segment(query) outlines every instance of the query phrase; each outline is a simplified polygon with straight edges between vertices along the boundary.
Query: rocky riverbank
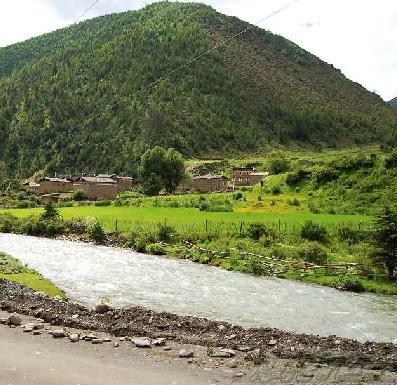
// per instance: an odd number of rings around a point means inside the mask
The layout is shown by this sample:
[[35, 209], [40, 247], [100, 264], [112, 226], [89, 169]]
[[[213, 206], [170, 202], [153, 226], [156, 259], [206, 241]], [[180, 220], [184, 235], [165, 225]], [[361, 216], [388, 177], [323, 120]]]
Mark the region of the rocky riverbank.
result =
[[222, 349], [228, 349], [243, 354], [244, 358], [260, 364], [270, 357], [275, 357], [319, 364], [327, 364], [333, 366], [346, 366], [377, 370], [397, 371], [397, 345], [382, 343], [362, 343], [333, 336], [323, 337], [289, 333], [274, 329], [261, 328], [257, 329], [247, 329], [222, 322], [211, 321], [203, 318], [180, 316], [167, 313], [159, 313], [140, 307], [125, 309], [100, 308], [95, 311], [77, 304], [57, 299], [50, 299], [24, 287], [4, 280], [0, 280], [0, 309], [9, 312], [15, 312], [39, 318], [51, 324], [90, 331], [105, 332], [118, 337], [146, 337], [150, 339], [164, 338], [175, 343], [197, 345], [206, 347], [210, 355], [215, 354]]

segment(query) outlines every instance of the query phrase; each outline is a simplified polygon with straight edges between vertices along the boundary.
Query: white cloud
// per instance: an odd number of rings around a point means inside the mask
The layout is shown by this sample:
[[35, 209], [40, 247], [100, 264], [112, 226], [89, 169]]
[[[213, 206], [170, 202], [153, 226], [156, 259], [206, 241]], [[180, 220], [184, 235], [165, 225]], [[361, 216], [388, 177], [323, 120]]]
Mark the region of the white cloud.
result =
[[[368, 0], [301, 0], [287, 10], [260, 25], [286, 37], [343, 71], [349, 78], [362, 84], [367, 88], [380, 94], [387, 100], [397, 95], [397, 2], [393, 0], [379, 0], [375, 2]], [[2, 0], [0, 7], [0, 47], [71, 24], [93, 1], [92, 0]], [[205, 0], [204, 2], [225, 13], [254, 23], [286, 4], [289, 0]], [[153, 1], [137, 0], [101, 0], [85, 17], [92, 17], [107, 13], [139, 8]]]

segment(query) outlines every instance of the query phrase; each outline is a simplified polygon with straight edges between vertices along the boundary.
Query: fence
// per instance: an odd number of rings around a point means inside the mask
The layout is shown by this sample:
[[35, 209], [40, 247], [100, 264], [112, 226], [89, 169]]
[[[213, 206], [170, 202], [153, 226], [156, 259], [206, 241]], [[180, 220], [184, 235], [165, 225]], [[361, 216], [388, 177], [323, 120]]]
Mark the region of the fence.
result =
[[[166, 224], [171, 226], [180, 231], [199, 232], [218, 232], [222, 231], [232, 233], [238, 233], [242, 234], [247, 228], [249, 224], [254, 222], [240, 220], [235, 222], [213, 221], [207, 220], [198, 222], [194, 220], [191, 222], [176, 222], [164, 217], [162, 220], [154, 221], [131, 220], [107, 219], [102, 219], [101, 221], [104, 227], [110, 231], [123, 232], [127, 232], [137, 226], [148, 227], [152, 227], [161, 224]], [[280, 235], [290, 235], [299, 233], [304, 223], [282, 221], [279, 220], [275, 221], [263, 221], [262, 223]], [[340, 222], [336, 223], [327, 223], [323, 224], [330, 233], [336, 233], [340, 228], [347, 227], [353, 230], [363, 231], [367, 231], [371, 229], [371, 224], [363, 222], [351, 223]], [[317, 222], [322, 224], [321, 220]]]

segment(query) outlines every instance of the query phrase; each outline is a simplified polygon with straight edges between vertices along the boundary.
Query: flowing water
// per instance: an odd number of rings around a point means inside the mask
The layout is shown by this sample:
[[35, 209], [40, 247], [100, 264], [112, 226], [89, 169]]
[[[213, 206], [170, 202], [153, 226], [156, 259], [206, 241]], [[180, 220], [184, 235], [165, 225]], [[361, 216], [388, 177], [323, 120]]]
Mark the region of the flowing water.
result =
[[216, 320], [225, 321], [247, 327], [272, 327], [285, 330], [312, 334], [335, 335], [360, 340], [391, 341], [397, 344], [397, 297], [366, 294], [343, 293], [333, 289], [284, 280], [263, 277], [259, 278], [184, 261], [144, 255], [130, 251], [93, 245], [7, 234], [0, 234], [0, 250], [20, 260], [41, 273], [66, 292], [70, 299], [92, 307], [105, 298], [115, 307], [139, 305], [157, 310], [204, 317]]

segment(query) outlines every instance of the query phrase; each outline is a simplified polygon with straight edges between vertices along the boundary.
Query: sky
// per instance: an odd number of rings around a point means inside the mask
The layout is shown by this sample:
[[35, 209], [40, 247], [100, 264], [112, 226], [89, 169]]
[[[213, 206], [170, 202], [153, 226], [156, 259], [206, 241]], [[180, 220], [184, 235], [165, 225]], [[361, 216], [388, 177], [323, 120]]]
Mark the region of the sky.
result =
[[[292, 0], [201, 0], [225, 14], [236, 16], [287, 38], [339, 69], [349, 78], [361, 84], [369, 90], [375, 92], [387, 100], [397, 97], [397, 0], [299, 0], [286, 10], [267, 20], [260, 22], [269, 14], [289, 3]], [[92, 4], [95, 0], [0, 0], [0, 48], [71, 24]], [[140, 8], [154, 1], [134, 0], [100, 0], [83, 18], [90, 18], [109, 13]]]

